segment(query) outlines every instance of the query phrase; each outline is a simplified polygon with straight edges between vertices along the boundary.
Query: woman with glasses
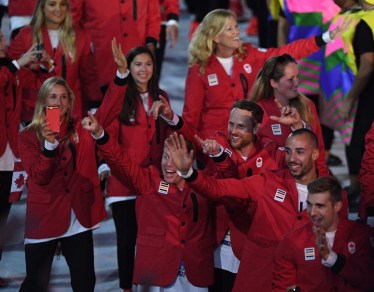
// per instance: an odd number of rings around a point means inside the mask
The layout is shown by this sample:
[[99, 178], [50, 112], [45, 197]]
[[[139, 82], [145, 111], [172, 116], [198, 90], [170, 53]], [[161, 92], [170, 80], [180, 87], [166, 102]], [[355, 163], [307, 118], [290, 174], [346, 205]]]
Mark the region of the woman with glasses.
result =
[[326, 165], [324, 143], [320, 124], [317, 112], [314, 103], [306, 97], [298, 92], [298, 66], [296, 60], [288, 54], [279, 56], [270, 58], [259, 72], [251, 94], [253, 100], [257, 102], [264, 110], [264, 115], [262, 125], [259, 134], [270, 138], [276, 141], [280, 146], [284, 146], [288, 135], [292, 132], [292, 128], [288, 125], [282, 124], [270, 118], [272, 116], [280, 116], [280, 107], [287, 107], [296, 109], [302, 119], [317, 135], [319, 144], [319, 157], [317, 161], [317, 167], [319, 171], [319, 175], [330, 175]]

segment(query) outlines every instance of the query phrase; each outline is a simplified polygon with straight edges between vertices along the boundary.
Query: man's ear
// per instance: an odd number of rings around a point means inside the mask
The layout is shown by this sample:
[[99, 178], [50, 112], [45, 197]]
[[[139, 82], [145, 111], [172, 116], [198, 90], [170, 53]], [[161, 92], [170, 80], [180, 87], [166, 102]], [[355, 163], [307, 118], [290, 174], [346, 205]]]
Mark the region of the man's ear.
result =
[[334, 211], [337, 213], [341, 210], [343, 206], [343, 202], [341, 201], [337, 201], [336, 203], [335, 201], [334, 207]]
[[262, 124], [260, 123], [258, 123], [253, 130], [253, 134], [256, 135], [257, 135], [257, 134], [261, 128]]
[[319, 156], [319, 149], [314, 149], [312, 154], [312, 158], [315, 162], [318, 158]]

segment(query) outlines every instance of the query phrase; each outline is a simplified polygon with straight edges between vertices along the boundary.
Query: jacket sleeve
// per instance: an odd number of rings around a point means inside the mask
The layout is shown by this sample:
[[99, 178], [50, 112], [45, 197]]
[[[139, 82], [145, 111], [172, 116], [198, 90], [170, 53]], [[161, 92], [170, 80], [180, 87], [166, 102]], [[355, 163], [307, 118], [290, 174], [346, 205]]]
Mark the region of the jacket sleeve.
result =
[[152, 175], [149, 169], [140, 167], [138, 164], [132, 161], [126, 151], [122, 151], [120, 146], [117, 141], [113, 139], [106, 133], [105, 133], [104, 137], [98, 140], [97, 141], [98, 148], [102, 156], [105, 160], [111, 170], [111, 174], [115, 176], [130, 189], [136, 194], [147, 193], [152, 187]]
[[185, 121], [189, 123], [197, 130], [199, 125], [200, 120], [200, 116], [203, 106], [205, 95], [205, 90], [204, 85], [201, 79], [202, 78], [197, 64], [189, 69], [186, 79], [185, 86], [185, 100], [182, 115]]
[[98, 120], [102, 127], [105, 128], [110, 125], [113, 120], [118, 117], [119, 113], [121, 112], [123, 101], [127, 86], [126, 85], [126, 79], [121, 79], [117, 77], [112, 81], [107, 90], [102, 103], [95, 114], [95, 116]]
[[28, 179], [31, 179], [35, 184], [44, 185], [49, 184], [57, 168], [58, 164], [58, 156], [57, 149], [50, 151], [43, 148], [41, 152], [40, 143], [36, 137], [36, 133], [29, 133], [25, 130], [19, 134], [19, 155], [21, 159], [22, 166], [28, 175]]
[[180, 8], [179, 1], [177, 0], [160, 0], [160, 6], [161, 10], [166, 16], [166, 20], [169, 20], [173, 19], [177, 21], [178, 21], [179, 16], [180, 12]]
[[374, 278], [367, 275], [374, 275], [374, 260], [373, 233], [373, 229], [361, 223], [357, 223], [354, 232], [358, 238], [354, 238], [355, 252], [346, 257], [339, 254], [337, 261], [333, 267], [331, 267], [332, 271], [341, 277], [352, 286], [361, 288], [366, 291], [374, 291]]
[[13, 78], [13, 74], [17, 72], [18, 69], [17, 69], [11, 61], [12, 60], [8, 60], [7, 64], [5, 66], [1, 66], [0, 69], [0, 87], [3, 88], [4, 88], [9, 81], [10, 80]]
[[[371, 128], [366, 135], [365, 140], [365, 148], [366, 148], [361, 165], [359, 176], [360, 181], [361, 185], [361, 197], [359, 214], [360, 218], [365, 220], [368, 216], [368, 209], [371, 208], [374, 212], [374, 150], [374, 122]], [[369, 214], [369, 215], [374, 216], [374, 214]]]
[[156, 45], [159, 40], [159, 38], [161, 30], [161, 19], [159, 2], [160, 1], [157, 0], [153, 1], [148, 1], [148, 15], [146, 19], [146, 38], [145, 42], [146, 44], [151, 43], [155, 45]]
[[263, 64], [269, 58], [285, 54], [290, 54], [296, 59], [304, 58], [318, 51], [321, 45], [323, 45], [323, 41], [318, 41], [320, 37], [313, 36], [307, 39], [301, 39], [282, 46], [278, 48], [260, 49], [255, 49], [250, 44], [248, 49], [250, 54], [255, 54], [256, 59], [262, 59]]
[[265, 178], [261, 175], [257, 175], [240, 180], [231, 178], [225, 179], [217, 179], [211, 176], [205, 175], [200, 171], [194, 170], [192, 175], [186, 180], [195, 191], [208, 199], [224, 203], [227, 207], [233, 207], [238, 204], [248, 204], [259, 199], [262, 195], [260, 190], [262, 190], [265, 183]]
[[293, 286], [297, 283], [297, 272], [292, 253], [292, 242], [289, 241], [287, 237], [281, 240], [276, 249], [273, 261], [273, 272], [272, 291], [277, 291], [282, 292], [286, 291], [288, 287]]

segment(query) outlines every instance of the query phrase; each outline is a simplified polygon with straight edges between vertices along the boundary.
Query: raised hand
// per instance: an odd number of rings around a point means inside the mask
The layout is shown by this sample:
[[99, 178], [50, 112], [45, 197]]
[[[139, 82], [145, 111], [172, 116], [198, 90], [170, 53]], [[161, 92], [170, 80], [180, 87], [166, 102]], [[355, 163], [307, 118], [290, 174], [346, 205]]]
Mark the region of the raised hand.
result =
[[345, 17], [343, 21], [341, 21], [337, 27], [331, 31], [329, 33], [331, 40], [334, 40], [341, 36], [351, 25], [355, 25], [357, 22], [357, 20], [353, 20], [353, 18], [347, 17]]
[[102, 134], [104, 130], [103, 129], [98, 122], [95, 116], [89, 111], [87, 112], [88, 116], [88, 117], [83, 118], [82, 122], [81, 123], [83, 128], [91, 132], [92, 135], [96, 137], [100, 137]]
[[292, 126], [293, 128], [298, 129], [303, 127], [302, 121], [298, 112], [296, 108], [288, 106], [282, 106], [279, 101], [275, 98], [275, 102], [280, 111], [281, 116], [280, 117], [274, 116], [270, 116], [270, 119], [286, 125]]
[[174, 113], [170, 106], [170, 105], [166, 99], [166, 98], [161, 95], [159, 95], [160, 100], [156, 101], [154, 101], [150, 110], [150, 113], [152, 113], [154, 117], [156, 120], [161, 113], [166, 119], [171, 120], [173, 119]]
[[179, 34], [179, 29], [177, 25], [167, 25], [166, 28], [166, 40], [169, 41], [170, 41], [169, 47], [172, 48], [174, 47], [177, 42]]
[[196, 141], [200, 144], [203, 150], [203, 154], [204, 153], [208, 155], [217, 155], [219, 154], [221, 149], [221, 145], [215, 140], [214, 139], [210, 139], [202, 140], [199, 136], [195, 135], [194, 137]]
[[112, 50], [114, 61], [117, 65], [118, 70], [121, 74], [125, 74], [127, 70], [128, 66], [126, 57], [123, 53], [122, 51], [121, 44], [117, 44], [116, 38], [113, 38], [111, 43], [112, 47]]
[[177, 169], [183, 174], [187, 174], [189, 170], [192, 165], [194, 158], [194, 152], [193, 150], [189, 151], [187, 149], [186, 143], [184, 138], [182, 135], [178, 135], [175, 131], [165, 140], [165, 144]]

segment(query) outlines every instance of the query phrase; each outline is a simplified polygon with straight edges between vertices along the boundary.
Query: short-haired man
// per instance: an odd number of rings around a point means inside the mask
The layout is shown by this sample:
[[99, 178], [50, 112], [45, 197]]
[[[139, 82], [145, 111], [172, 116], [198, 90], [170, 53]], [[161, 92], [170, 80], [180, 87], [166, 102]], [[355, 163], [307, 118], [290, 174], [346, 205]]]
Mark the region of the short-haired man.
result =
[[310, 220], [308, 224], [291, 232], [279, 243], [274, 257], [273, 274], [273, 291], [283, 291], [298, 288], [302, 291], [374, 291], [374, 252], [373, 231], [370, 227], [360, 222], [349, 221], [339, 217], [338, 213], [342, 207], [342, 189], [338, 181], [331, 177], [321, 177], [308, 184], [307, 210]]

